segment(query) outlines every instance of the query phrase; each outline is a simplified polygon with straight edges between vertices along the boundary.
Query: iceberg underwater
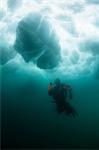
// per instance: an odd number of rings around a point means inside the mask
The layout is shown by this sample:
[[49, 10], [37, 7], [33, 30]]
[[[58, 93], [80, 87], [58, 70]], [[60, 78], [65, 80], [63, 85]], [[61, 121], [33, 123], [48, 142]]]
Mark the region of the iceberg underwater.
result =
[[[1, 144], [2, 148], [99, 148], [98, 142], [99, 136], [99, 12], [99, 0], [76, 0], [68, 1], [64, 0], [60, 1], [36, 0], [31, 1], [27, 0], [1, 0], [2, 4], [0, 7], [0, 68], [1, 72], [0, 76], [1, 82]], [[69, 84], [72, 88], [72, 98], [68, 103], [76, 110], [79, 115], [75, 118], [69, 117], [65, 113], [59, 114], [56, 111], [56, 104], [52, 102], [53, 98], [48, 95], [48, 86], [50, 82], [54, 82], [57, 77], [64, 83]]]

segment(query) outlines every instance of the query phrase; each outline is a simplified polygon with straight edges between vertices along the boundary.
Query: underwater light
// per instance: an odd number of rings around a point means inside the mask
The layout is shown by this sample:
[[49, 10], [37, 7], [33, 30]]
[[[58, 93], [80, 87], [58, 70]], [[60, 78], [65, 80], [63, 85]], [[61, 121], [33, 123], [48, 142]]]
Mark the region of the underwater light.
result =
[[[87, 68], [89, 71], [89, 65], [96, 64], [92, 62], [94, 62], [98, 53], [99, 48], [97, 43], [92, 41], [95, 41], [96, 38], [99, 37], [99, 31], [98, 24], [94, 23], [97, 22], [99, 8], [98, 5], [88, 5], [88, 1], [82, 0], [74, 0], [70, 1], [64, 0], [60, 1], [60, 0], [55, 1], [51, 0], [33, 0], [35, 1], [23, 0], [22, 1], [18, 0], [13, 1], [11, 0], [1, 0], [0, 11], [1, 15], [0, 16], [1, 21], [0, 24], [0, 38], [6, 41], [8, 41], [8, 46], [13, 46], [15, 41], [16, 34], [16, 30], [19, 22], [30, 13], [33, 13], [38, 12], [43, 16], [42, 21], [44, 16], [49, 23], [50, 27], [50, 31], [49, 36], [53, 30], [54, 30], [59, 42], [61, 55], [62, 58], [60, 66], [58, 69], [66, 68], [67, 72], [71, 70], [72, 71], [77, 70], [77, 73], [78, 72]], [[93, 45], [89, 42], [87, 45], [86, 42], [89, 41], [91, 36], [91, 42]], [[41, 24], [37, 27], [39, 28]], [[75, 8], [80, 8], [78, 9]]]

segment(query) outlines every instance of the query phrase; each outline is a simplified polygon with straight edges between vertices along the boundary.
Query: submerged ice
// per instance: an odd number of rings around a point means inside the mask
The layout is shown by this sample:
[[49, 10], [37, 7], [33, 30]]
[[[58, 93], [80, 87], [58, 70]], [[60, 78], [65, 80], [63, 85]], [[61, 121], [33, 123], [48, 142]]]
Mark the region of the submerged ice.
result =
[[50, 24], [47, 19], [48, 18], [45, 18], [41, 15], [38, 13], [32, 13], [34, 14], [30, 14], [25, 18], [19, 22], [16, 32], [16, 37], [15, 46], [14, 46], [17, 51], [21, 54], [26, 62], [32, 61], [37, 62], [37, 66], [40, 68], [45, 69], [50, 69], [54, 67], [58, 64], [60, 57], [60, 52], [59, 43], [55, 32], [50, 25]]
[[[57, 68], [57, 71], [62, 73], [72, 75], [74, 72], [77, 76], [81, 73], [85, 74], [86, 70], [88, 74], [92, 74], [98, 77], [99, 63], [99, 32], [98, 23], [99, 17], [98, 13], [99, 9], [98, 5], [98, 1], [79, 0], [81, 1], [74, 0], [71, 2], [63, 0], [63, 1], [41, 1], [40, 0], [36, 1], [30, 1], [26, 0], [18, 1], [8, 0], [2, 1], [0, 13], [0, 19], [1, 17], [0, 26], [0, 38], [5, 44], [0, 43], [1, 57], [1, 64], [5, 64], [13, 58], [17, 60], [18, 55], [15, 54], [18, 52], [27, 63], [31, 62], [39, 68], [44, 69], [50, 69]], [[90, 69], [89, 67], [90, 64]]]

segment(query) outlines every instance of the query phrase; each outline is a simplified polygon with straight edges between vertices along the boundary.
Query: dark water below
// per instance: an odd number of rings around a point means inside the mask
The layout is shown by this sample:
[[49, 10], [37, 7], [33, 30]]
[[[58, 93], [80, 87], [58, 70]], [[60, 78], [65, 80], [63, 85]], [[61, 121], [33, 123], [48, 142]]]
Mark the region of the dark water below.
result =
[[79, 114], [79, 117], [73, 118], [68, 117], [64, 114], [58, 115], [55, 109], [55, 104], [51, 103], [52, 98], [48, 96], [47, 92], [47, 88], [49, 80], [43, 77], [39, 74], [35, 74], [28, 73], [24, 70], [12, 71], [7, 68], [2, 70], [2, 99], [1, 104], [2, 120], [2, 147], [5, 148], [98, 148], [99, 146], [99, 80], [92, 79], [91, 77], [81, 77], [74, 79], [69, 80], [66, 82], [70, 83], [73, 89], [73, 99], [70, 103], [75, 107]]

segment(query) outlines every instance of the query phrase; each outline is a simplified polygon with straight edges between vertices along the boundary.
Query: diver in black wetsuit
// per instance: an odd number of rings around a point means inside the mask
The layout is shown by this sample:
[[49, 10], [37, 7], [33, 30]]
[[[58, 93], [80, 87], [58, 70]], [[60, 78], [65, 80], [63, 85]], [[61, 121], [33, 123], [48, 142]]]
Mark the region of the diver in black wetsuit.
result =
[[50, 83], [50, 85], [48, 87], [48, 94], [53, 97], [54, 101], [52, 102], [56, 103], [56, 109], [58, 113], [66, 112], [67, 115], [70, 115], [74, 117], [78, 114], [77, 113], [73, 107], [67, 102], [67, 99], [72, 99], [72, 91], [71, 91], [72, 89], [69, 85], [63, 84], [60, 82], [60, 79], [56, 79], [54, 84]]

